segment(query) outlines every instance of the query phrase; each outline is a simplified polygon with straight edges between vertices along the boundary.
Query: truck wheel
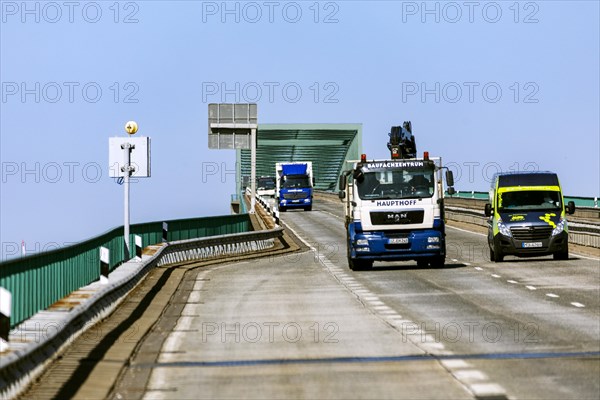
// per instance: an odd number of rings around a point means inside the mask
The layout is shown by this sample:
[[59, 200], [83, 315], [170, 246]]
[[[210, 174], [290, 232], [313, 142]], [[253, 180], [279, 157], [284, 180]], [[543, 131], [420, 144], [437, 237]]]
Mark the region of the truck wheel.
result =
[[420, 268], [424, 268], [428, 267], [429, 263], [429, 260], [425, 259], [418, 259], [417, 262], [417, 266]]
[[303, 209], [306, 211], [312, 211], [312, 205], [310, 206], [308, 206]]
[[443, 256], [435, 256], [437, 257], [432, 257], [432, 259], [430, 261], [431, 266], [434, 268], [444, 268], [445, 264], [445, 257]]
[[569, 256], [569, 254], [568, 245], [563, 251], [559, 252], [553, 254], [553, 259], [556, 260], [568, 260]]
[[365, 260], [358, 260], [348, 257], [348, 264], [350, 269], [354, 271], [361, 271], [371, 269], [373, 265], [373, 261]]
[[494, 246], [494, 251], [490, 250], [490, 257], [492, 261], [497, 262], [502, 262], [504, 258], [504, 256], [498, 246]]

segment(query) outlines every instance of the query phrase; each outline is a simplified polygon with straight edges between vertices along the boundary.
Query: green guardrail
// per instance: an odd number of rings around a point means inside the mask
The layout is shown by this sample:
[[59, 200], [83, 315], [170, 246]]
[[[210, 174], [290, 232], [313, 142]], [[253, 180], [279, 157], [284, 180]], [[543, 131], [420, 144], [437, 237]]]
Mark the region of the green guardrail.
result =
[[[12, 294], [11, 328], [76, 290], [99, 279], [100, 271], [99, 248], [104, 247], [109, 248], [110, 262], [109, 267], [111, 271], [125, 261], [123, 231], [122, 225], [98, 236], [70, 246], [6, 261], [0, 263], [0, 285]], [[173, 241], [227, 234], [246, 232], [252, 229], [248, 214], [230, 215], [165, 221], [168, 225], [167, 241]], [[134, 250], [134, 235], [142, 236], [143, 247], [163, 242], [163, 221], [137, 224], [130, 225], [130, 242]]]
[[[587, 207], [596, 208], [600, 206], [598, 198], [585, 197], [571, 196], [564, 196], [564, 202], [573, 201], [577, 207]], [[470, 191], [458, 191], [453, 195], [451, 196], [446, 193], [446, 197], [457, 198], [470, 198], [482, 200], [487, 200], [489, 195], [488, 192]]]

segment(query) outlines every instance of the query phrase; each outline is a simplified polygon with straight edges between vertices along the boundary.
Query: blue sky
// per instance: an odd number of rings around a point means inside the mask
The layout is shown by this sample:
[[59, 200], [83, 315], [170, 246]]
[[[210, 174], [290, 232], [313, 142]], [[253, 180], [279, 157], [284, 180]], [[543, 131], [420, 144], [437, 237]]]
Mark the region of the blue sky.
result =
[[[297, 2], [104, 1], [90, 2], [1, 1], [0, 42], [0, 136], [2, 168], [0, 206], [2, 259], [23, 239], [31, 252], [82, 240], [122, 224], [123, 189], [108, 177], [108, 137], [122, 135], [125, 122], [134, 118], [140, 125], [139, 135], [152, 137], [152, 177], [132, 184], [132, 222], [229, 214], [229, 196], [234, 190], [235, 152], [207, 149], [207, 104], [211, 102], [258, 102], [260, 123], [363, 123], [364, 151], [372, 158], [388, 157], [386, 144], [389, 127], [411, 119], [419, 150], [441, 157], [455, 170], [458, 190], [488, 190], [488, 177], [498, 170], [533, 169], [557, 171], [566, 195], [600, 196], [599, 134], [600, 16], [598, 1], [478, 2]], [[216, 162], [225, 175], [205, 175]]]

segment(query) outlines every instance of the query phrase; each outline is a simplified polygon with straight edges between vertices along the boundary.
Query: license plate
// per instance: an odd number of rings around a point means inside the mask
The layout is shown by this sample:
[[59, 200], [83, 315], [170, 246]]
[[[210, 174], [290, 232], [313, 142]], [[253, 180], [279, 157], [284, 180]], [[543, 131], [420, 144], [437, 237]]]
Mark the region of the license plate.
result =
[[522, 242], [522, 247], [525, 248], [539, 248], [543, 246], [542, 243], [543, 242], [524, 242], [523, 244]]
[[390, 239], [389, 240], [389, 244], [405, 244], [409, 243], [409, 239], [407, 238], [392, 238]]
[[301, 201], [299, 200], [293, 200], [292, 203], [298, 203]]

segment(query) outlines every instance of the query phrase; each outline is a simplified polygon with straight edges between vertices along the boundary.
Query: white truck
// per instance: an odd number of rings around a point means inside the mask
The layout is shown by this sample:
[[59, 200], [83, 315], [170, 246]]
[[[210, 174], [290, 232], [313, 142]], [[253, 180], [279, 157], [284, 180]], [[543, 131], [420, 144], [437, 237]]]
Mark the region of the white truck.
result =
[[262, 176], [257, 179], [257, 194], [260, 196], [275, 197], [276, 185], [276, 178], [271, 176]]
[[[345, 225], [347, 233], [347, 256], [350, 269], [359, 270], [371, 268], [374, 261], [416, 260], [419, 266], [444, 267], [446, 253], [446, 244], [444, 214], [444, 193], [441, 158], [430, 158], [426, 151], [422, 158], [415, 158], [416, 148], [410, 129], [410, 123], [405, 123], [404, 127], [395, 133], [402, 137], [411, 137], [407, 142], [393, 137], [393, 129], [390, 149], [393, 155], [389, 160], [370, 160], [363, 154], [360, 161], [355, 161], [350, 169], [342, 173], [339, 182], [339, 197], [345, 204]], [[446, 177], [449, 195], [454, 193], [452, 171], [446, 170]], [[409, 143], [412, 147], [406, 148], [403, 143]]]
[[276, 198], [279, 210], [283, 212], [290, 208], [302, 208], [306, 211], [311, 211], [313, 202], [313, 191], [314, 179], [312, 166], [312, 162], [307, 161], [305, 162], [284, 162], [276, 163]]

